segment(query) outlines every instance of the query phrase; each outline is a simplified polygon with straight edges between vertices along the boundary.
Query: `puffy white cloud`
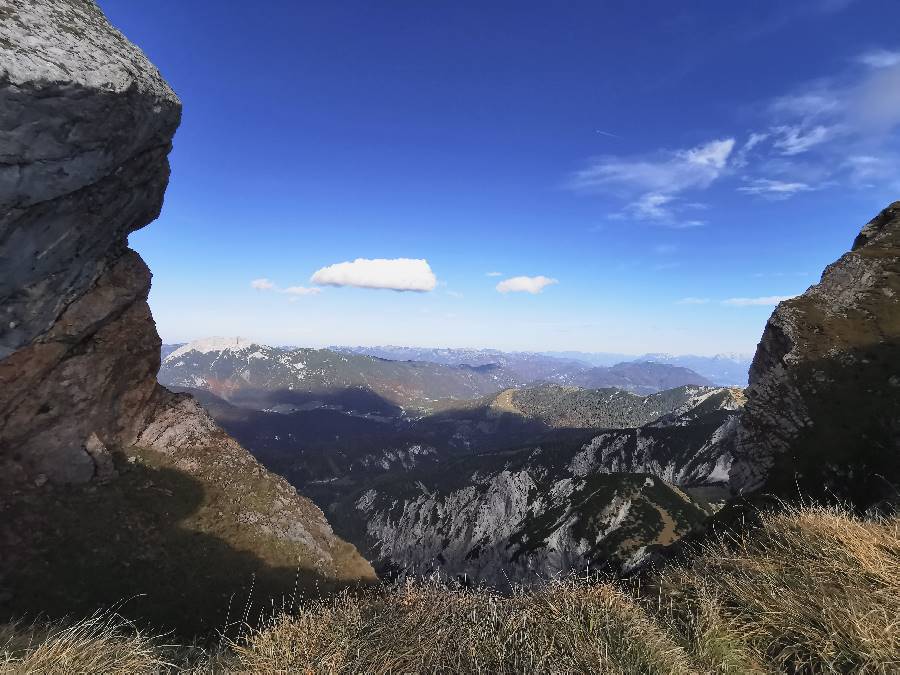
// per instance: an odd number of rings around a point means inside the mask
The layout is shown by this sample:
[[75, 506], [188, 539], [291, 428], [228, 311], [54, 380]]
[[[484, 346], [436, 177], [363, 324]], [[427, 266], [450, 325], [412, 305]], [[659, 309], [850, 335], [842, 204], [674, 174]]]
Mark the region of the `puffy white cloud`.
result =
[[345, 286], [374, 289], [386, 289], [398, 291], [406, 291], [425, 292], [434, 290], [437, 280], [429, 265], [427, 260], [403, 258], [391, 259], [370, 259], [358, 258], [351, 262], [342, 262], [318, 269], [311, 277], [311, 283], [320, 285]]
[[751, 306], [773, 306], [783, 301], [788, 300], [797, 296], [763, 296], [765, 297], [745, 298], [732, 298], [721, 301], [723, 305], [742, 307]]
[[518, 276], [503, 280], [496, 285], [496, 290], [501, 293], [520, 292], [525, 292], [533, 294], [539, 294], [545, 287], [559, 283], [557, 279], [547, 277], [542, 275], [533, 277], [525, 276]]
[[251, 287], [257, 290], [271, 290], [275, 288], [275, 284], [266, 278], [259, 278], [251, 281], [250, 283]]
[[316, 295], [322, 292], [320, 288], [299, 286], [292, 286], [284, 289], [280, 292], [294, 296], [299, 296]]

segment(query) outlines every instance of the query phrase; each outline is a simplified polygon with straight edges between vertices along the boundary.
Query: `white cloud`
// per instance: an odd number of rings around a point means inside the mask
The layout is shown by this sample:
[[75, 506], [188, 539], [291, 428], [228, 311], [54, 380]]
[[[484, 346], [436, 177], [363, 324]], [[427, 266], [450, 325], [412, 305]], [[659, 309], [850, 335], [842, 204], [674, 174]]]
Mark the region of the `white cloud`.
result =
[[770, 111], [777, 116], [786, 115], [805, 118], [815, 118], [835, 111], [841, 107], [839, 100], [835, 93], [819, 85], [812, 89], [790, 94], [776, 98], [770, 105]]
[[779, 200], [786, 199], [800, 192], [805, 192], [817, 189], [805, 183], [799, 182], [791, 182], [759, 178], [752, 180], [750, 185], [737, 188], [740, 192], [756, 195], [763, 196], [769, 199]]
[[864, 53], [858, 56], [858, 61], [863, 64], [875, 68], [884, 68], [894, 66], [900, 64], [900, 51], [891, 51], [883, 49], [876, 49]]
[[447, 290], [446, 293], [448, 296], [459, 299], [464, 297], [464, 294], [462, 292], [451, 290]]
[[773, 306], [783, 301], [791, 299], [797, 296], [763, 296], [765, 297], [745, 298], [732, 298], [721, 301], [723, 305], [740, 307], [753, 306]]
[[282, 290], [283, 293], [295, 296], [299, 296], [316, 295], [322, 292], [320, 288], [299, 286], [291, 286]]
[[805, 129], [800, 125], [780, 126], [773, 130], [779, 135], [772, 145], [784, 155], [789, 156], [800, 154], [825, 141], [832, 135], [832, 129], [823, 125], [818, 125], [810, 129]]
[[557, 279], [549, 278], [545, 276], [537, 276], [533, 277], [523, 276], [516, 276], [502, 281], [497, 284], [496, 289], [499, 293], [520, 292], [525, 292], [533, 294], [539, 294], [545, 287], [559, 283]]
[[707, 298], [691, 297], [686, 297], [681, 299], [677, 300], [675, 304], [682, 305], [698, 305], [707, 304], [711, 301]]
[[625, 206], [623, 210], [610, 216], [614, 220], [622, 220], [629, 216], [642, 220], [653, 221], [658, 224], [675, 229], [682, 229], [702, 226], [706, 224], [705, 221], [695, 219], [683, 220], [679, 218], [680, 212], [686, 209], [695, 208], [697, 204], [682, 204], [669, 195], [650, 193], [641, 197], [635, 201]]
[[359, 258], [351, 262], [342, 262], [319, 269], [311, 277], [311, 283], [322, 285], [357, 287], [361, 288], [424, 292], [431, 291], [436, 287], [437, 280], [429, 265], [427, 260], [403, 258], [391, 259], [367, 259]]
[[504, 276], [502, 272], [495, 271], [491, 271], [486, 273], [486, 276], [491, 277], [497, 277]]
[[251, 281], [250, 284], [251, 287], [257, 290], [271, 290], [275, 288], [275, 284], [266, 278], [259, 278]]
[[698, 220], [684, 221], [679, 215], [690, 206], [677, 198], [683, 192], [706, 189], [726, 171], [735, 143], [733, 137], [708, 142], [691, 148], [673, 151], [662, 151], [651, 157], [626, 157], [608, 156], [597, 159], [589, 166], [573, 175], [569, 184], [571, 188], [581, 191], [609, 191], [630, 199], [621, 212], [610, 215], [614, 219], [634, 218], [676, 228], [693, 227], [705, 224]]
[[749, 162], [749, 155], [758, 145], [770, 137], [769, 133], [752, 132], [748, 139], [735, 155], [732, 161], [733, 166], [741, 168], [746, 166]]
[[691, 189], [704, 189], [717, 179], [724, 169], [735, 142], [733, 138], [712, 141], [686, 150], [661, 152], [657, 158], [625, 158], [612, 156], [600, 158], [586, 168], [574, 173], [569, 185], [576, 190], [624, 189], [639, 193], [670, 196]]
[[673, 217], [673, 212], [665, 206], [671, 203], [674, 198], [668, 195], [657, 193], [648, 193], [626, 207], [626, 211], [638, 216], [646, 219], [659, 220], [669, 219]]

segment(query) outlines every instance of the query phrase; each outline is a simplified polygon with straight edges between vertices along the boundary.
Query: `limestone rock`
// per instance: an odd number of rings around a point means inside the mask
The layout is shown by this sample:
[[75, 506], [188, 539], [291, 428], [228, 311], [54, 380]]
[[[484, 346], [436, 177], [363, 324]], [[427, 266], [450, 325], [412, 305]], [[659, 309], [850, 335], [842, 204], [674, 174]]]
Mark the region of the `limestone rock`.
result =
[[259, 589], [277, 595], [299, 586], [372, 580], [375, 573], [353, 547], [335, 537], [322, 512], [281, 479], [268, 473], [189, 398], [175, 396], [157, 384], [161, 343], [147, 303], [151, 274], [141, 258], [127, 247], [127, 236], [158, 216], [169, 175], [168, 155], [182, 110], [179, 100], [144, 54], [109, 24], [93, 0], [0, 0], [0, 581], [0, 618], [40, 612], [51, 615], [89, 612], [138, 594], [149, 594], [142, 616], [170, 626], [183, 618], [186, 631], [216, 628], [228, 594], [253, 575]]
[[799, 494], [848, 499], [861, 506], [898, 494], [900, 479], [900, 389], [895, 385], [900, 368], [900, 201], [889, 206], [862, 229], [851, 250], [825, 269], [820, 282], [802, 295], [779, 304], [767, 323], [750, 371], [750, 382], [730, 479], [734, 491], [743, 494], [761, 490], [786, 498]]
[[128, 234], [157, 218], [169, 174], [167, 156], [181, 115], [181, 103], [146, 57], [107, 22], [99, 8], [91, 1], [3, 0], [0, 9], [0, 308], [0, 477], [29, 476], [44, 472], [53, 482], [81, 482], [93, 476], [93, 463], [82, 446], [92, 432], [106, 445], [132, 442], [141, 424], [142, 408], [155, 389], [159, 341], [146, 301], [151, 275], [138, 256], [126, 248]]

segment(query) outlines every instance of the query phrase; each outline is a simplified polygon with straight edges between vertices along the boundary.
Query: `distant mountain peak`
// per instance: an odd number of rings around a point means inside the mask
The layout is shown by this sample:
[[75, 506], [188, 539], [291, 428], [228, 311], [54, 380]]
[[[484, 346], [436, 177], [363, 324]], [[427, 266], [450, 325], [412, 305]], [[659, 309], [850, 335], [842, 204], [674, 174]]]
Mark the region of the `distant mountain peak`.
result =
[[190, 342], [178, 348], [167, 356], [166, 360], [173, 360], [193, 351], [204, 353], [220, 352], [228, 350], [237, 351], [255, 346], [264, 346], [257, 342], [245, 338], [237, 337], [209, 337]]

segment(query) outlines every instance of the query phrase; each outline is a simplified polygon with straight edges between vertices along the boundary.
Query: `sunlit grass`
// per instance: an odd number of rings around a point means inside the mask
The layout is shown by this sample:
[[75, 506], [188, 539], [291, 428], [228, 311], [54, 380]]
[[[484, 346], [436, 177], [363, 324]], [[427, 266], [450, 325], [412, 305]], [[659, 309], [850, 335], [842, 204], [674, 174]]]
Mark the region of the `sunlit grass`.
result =
[[7, 627], [0, 635], [0, 672], [214, 672], [385, 673], [457, 672], [478, 673], [760, 673], [783, 672], [886, 674], [900, 672], [900, 517], [862, 519], [839, 509], [812, 508], [788, 509], [763, 517], [761, 528], [705, 544], [679, 564], [671, 564], [642, 582], [570, 578], [507, 595], [430, 580], [307, 601], [228, 642], [216, 653], [176, 650], [118, 620], [99, 616], [67, 627]]

